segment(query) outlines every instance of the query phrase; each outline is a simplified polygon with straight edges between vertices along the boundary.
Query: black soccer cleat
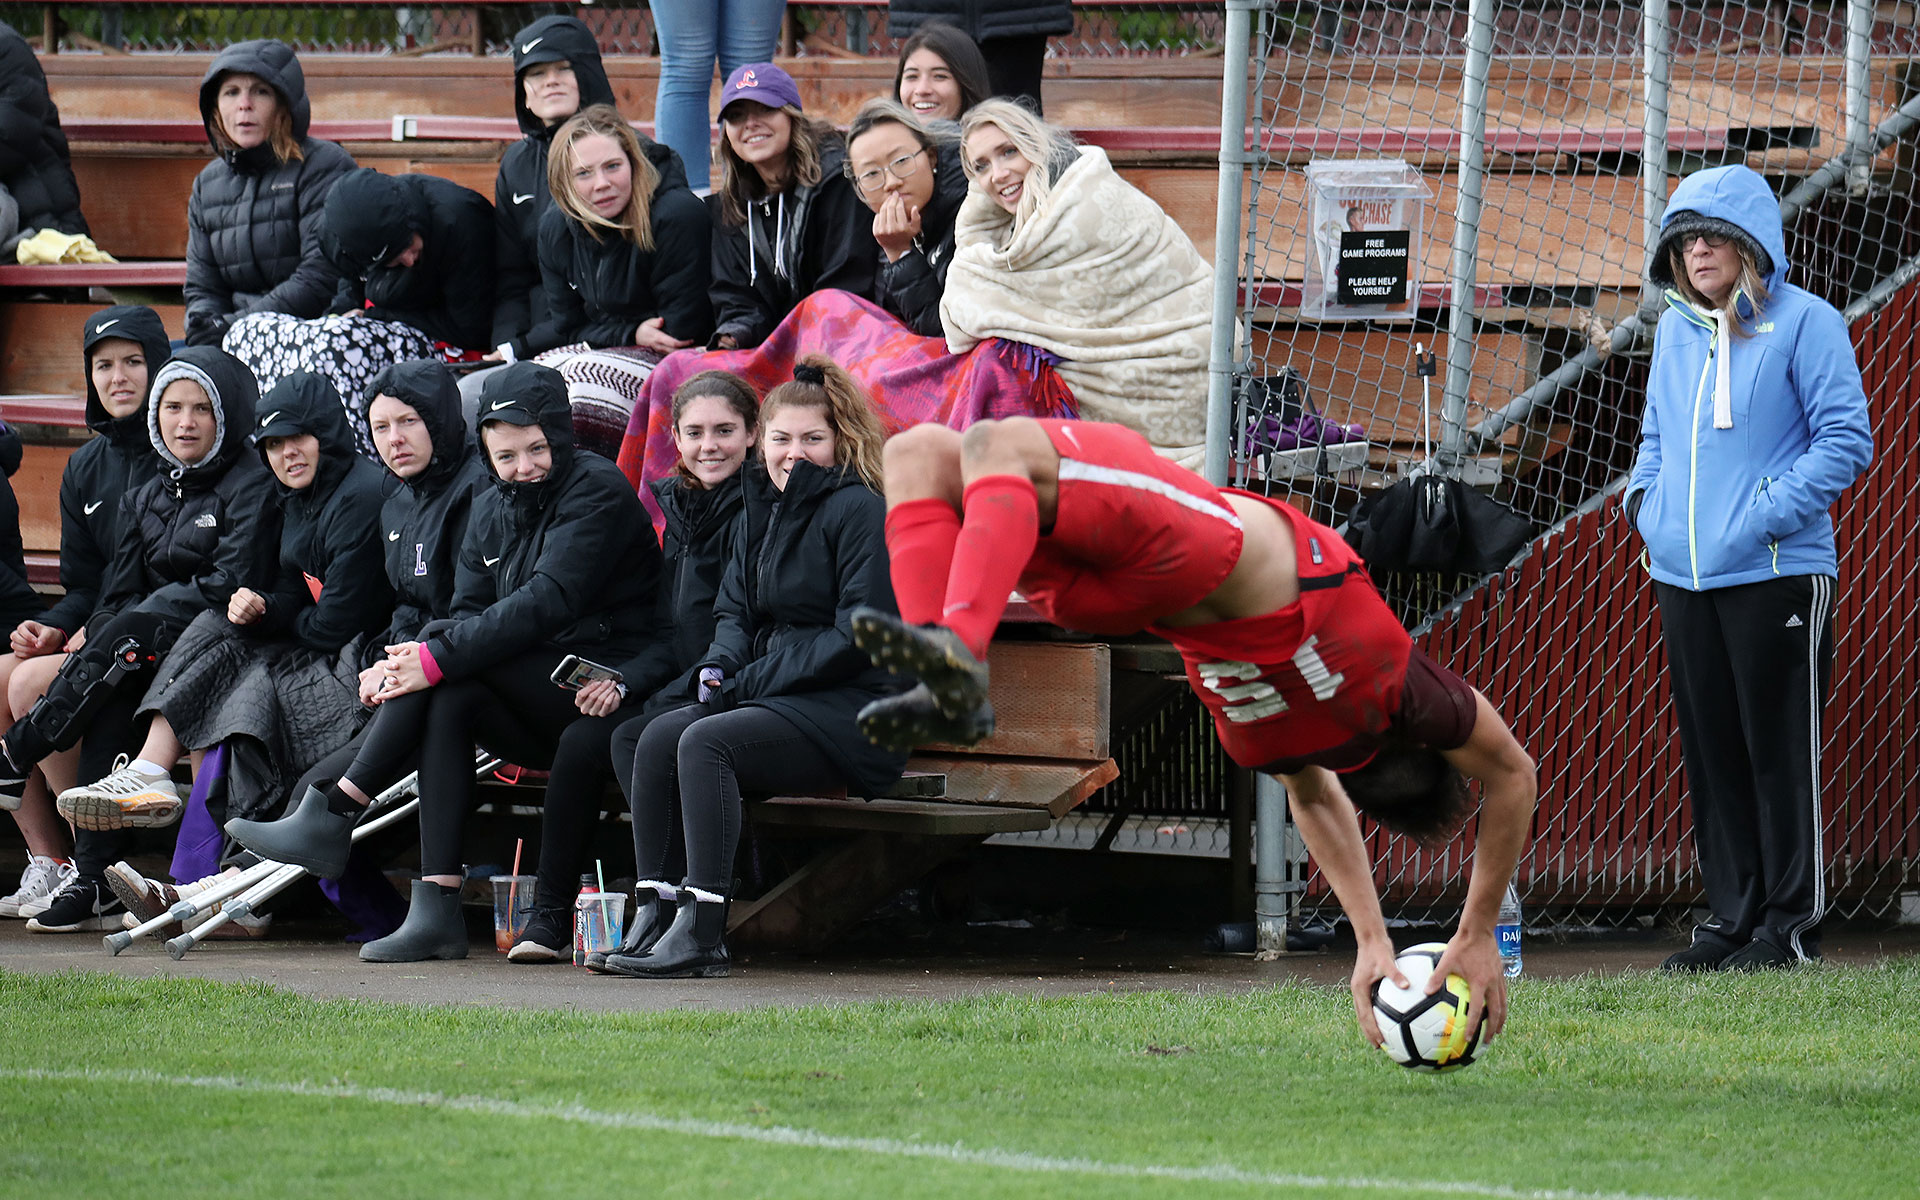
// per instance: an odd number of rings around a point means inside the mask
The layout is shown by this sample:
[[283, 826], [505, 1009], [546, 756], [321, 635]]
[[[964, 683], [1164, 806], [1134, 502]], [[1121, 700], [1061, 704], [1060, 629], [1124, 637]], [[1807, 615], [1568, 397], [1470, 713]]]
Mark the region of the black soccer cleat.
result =
[[918, 626], [906, 623], [894, 614], [863, 606], [852, 613], [851, 626], [855, 644], [883, 669], [919, 680], [943, 715], [965, 723], [984, 708], [990, 713], [987, 665], [979, 661], [953, 631], [939, 626]]
[[993, 734], [995, 719], [991, 705], [983, 701], [976, 709], [955, 718], [941, 711], [924, 682], [902, 694], [870, 702], [858, 713], [857, 724], [863, 735], [876, 745], [895, 750], [910, 752], [919, 746], [936, 743], [971, 746]]

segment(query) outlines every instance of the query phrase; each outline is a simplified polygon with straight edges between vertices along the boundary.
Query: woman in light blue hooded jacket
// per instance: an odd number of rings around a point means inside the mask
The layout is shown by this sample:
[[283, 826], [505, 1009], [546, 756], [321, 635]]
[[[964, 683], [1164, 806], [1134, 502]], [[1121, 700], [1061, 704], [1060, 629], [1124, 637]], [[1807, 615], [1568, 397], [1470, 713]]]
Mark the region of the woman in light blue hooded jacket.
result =
[[1654, 341], [1641, 443], [1624, 498], [1626, 511], [1644, 540], [1659, 608], [1693, 817], [1695, 846], [1711, 916], [1664, 966], [1677, 971], [1780, 968], [1818, 957], [1818, 934], [1826, 902], [1820, 785], [1822, 715], [1830, 684], [1837, 557], [1830, 507], [1871, 461], [1872, 443], [1866, 399], [1845, 322], [1833, 306], [1785, 280], [1788, 265], [1778, 203], [1762, 176], [1742, 165], [1700, 171], [1681, 182], [1669, 202], [1648, 274], [1669, 290]]

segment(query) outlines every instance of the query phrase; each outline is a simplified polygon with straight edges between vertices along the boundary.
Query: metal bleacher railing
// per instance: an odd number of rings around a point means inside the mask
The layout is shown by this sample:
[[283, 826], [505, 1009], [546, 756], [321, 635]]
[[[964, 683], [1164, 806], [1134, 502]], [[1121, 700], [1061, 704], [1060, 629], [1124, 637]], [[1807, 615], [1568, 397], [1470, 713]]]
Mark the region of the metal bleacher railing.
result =
[[[1646, 249], [1673, 184], [1703, 166], [1745, 162], [1781, 193], [1794, 281], [1847, 311], [1873, 408], [1877, 463], [1837, 506], [1842, 559], [1834, 695], [1827, 714], [1825, 829], [1834, 912], [1890, 916], [1920, 887], [1920, 739], [1913, 710], [1920, 597], [1912, 550], [1915, 363], [1920, 226], [1914, 221], [1919, 30], [1914, 7], [1857, 0], [1810, 4], [1529, 2], [1278, 4], [1236, 0], [1228, 5], [1227, 68], [1224, 127], [1248, 130], [1243, 152], [1223, 155], [1219, 291], [1231, 311], [1216, 313], [1213, 469], [1304, 499], [1321, 519], [1341, 524], [1360, 497], [1423, 469], [1466, 481], [1529, 519], [1537, 537], [1492, 576], [1382, 573], [1387, 594], [1429, 654], [1458, 668], [1498, 702], [1540, 765], [1541, 809], [1517, 878], [1534, 917], [1624, 920], [1678, 910], [1699, 898], [1683, 803], [1684, 786], [1650, 589], [1615, 500], [1636, 449], [1657, 293], [1643, 285]], [[1315, 186], [1307, 168], [1323, 158], [1388, 160], [1414, 202], [1382, 228], [1424, 228], [1400, 310], [1316, 312], [1316, 239], [1336, 188]], [[1397, 914], [1443, 918], [1456, 911], [1465, 878], [1464, 841], [1436, 853], [1377, 838], [1378, 883]], [[1248, 443], [1247, 403], [1291, 370], [1333, 423], [1361, 431], [1278, 453]], [[1260, 901], [1263, 928], [1294, 914], [1282, 873], [1269, 867]], [[1304, 125], [1354, 142], [1335, 157], [1294, 147], [1289, 134]], [[1430, 408], [1414, 370], [1416, 345], [1438, 354]], [[1309, 913], [1331, 901], [1311, 876], [1300, 902]]]

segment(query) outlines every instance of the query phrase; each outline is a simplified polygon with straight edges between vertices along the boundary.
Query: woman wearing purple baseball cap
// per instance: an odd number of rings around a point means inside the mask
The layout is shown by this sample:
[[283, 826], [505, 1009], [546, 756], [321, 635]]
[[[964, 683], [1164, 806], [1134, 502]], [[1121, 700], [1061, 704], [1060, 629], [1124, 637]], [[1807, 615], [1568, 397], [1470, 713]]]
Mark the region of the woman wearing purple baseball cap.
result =
[[732, 75], [741, 65], [770, 58], [778, 43], [786, 0], [649, 0], [659, 47], [659, 77], [655, 104], [656, 139], [680, 154], [696, 193], [706, 196], [710, 181], [711, 123], [709, 97], [717, 62], [722, 75]]
[[711, 281], [717, 329], [709, 348], [742, 349], [757, 347], [799, 301], [818, 290], [839, 289], [872, 299], [879, 251], [871, 233], [872, 220], [843, 169], [847, 154], [843, 137], [829, 125], [806, 117], [794, 79], [772, 63], [752, 63], [735, 70], [723, 86], [720, 109], [722, 182], [710, 200], [715, 215]]

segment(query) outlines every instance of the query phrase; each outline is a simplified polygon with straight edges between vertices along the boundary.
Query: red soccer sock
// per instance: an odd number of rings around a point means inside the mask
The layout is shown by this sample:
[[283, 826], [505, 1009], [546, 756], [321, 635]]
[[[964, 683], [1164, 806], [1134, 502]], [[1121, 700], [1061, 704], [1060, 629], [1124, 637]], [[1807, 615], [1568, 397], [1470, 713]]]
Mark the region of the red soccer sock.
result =
[[929, 498], [901, 502], [886, 511], [885, 535], [890, 561], [890, 575], [900, 619], [910, 624], [925, 625], [939, 622], [957, 540], [961, 532], [961, 514], [945, 499]]
[[963, 523], [954, 552], [940, 622], [955, 632], [978, 659], [985, 662], [988, 647], [1013, 590], [1036, 546], [1038, 535], [1037, 492], [1031, 480], [1022, 476], [994, 475], [975, 480], [963, 491]]

